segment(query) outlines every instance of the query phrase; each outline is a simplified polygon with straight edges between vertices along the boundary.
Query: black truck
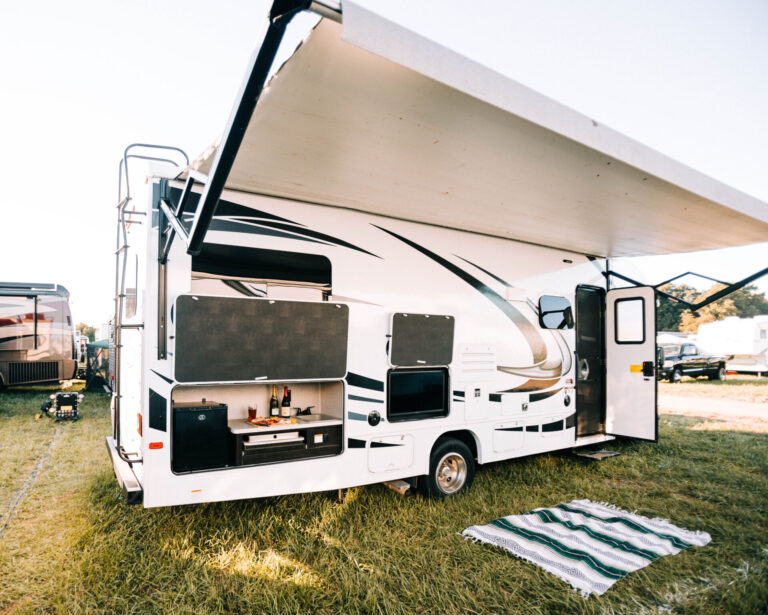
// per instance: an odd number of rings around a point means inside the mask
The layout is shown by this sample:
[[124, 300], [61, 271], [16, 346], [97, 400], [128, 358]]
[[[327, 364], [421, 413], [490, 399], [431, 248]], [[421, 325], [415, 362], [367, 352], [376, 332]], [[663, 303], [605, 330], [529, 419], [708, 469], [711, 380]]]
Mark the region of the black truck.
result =
[[684, 375], [693, 377], [706, 376], [711, 380], [724, 380], [726, 375], [726, 363], [727, 357], [706, 355], [701, 352], [695, 344], [685, 342], [680, 344], [664, 343], [658, 345], [658, 379], [667, 379], [671, 382], [680, 382]]

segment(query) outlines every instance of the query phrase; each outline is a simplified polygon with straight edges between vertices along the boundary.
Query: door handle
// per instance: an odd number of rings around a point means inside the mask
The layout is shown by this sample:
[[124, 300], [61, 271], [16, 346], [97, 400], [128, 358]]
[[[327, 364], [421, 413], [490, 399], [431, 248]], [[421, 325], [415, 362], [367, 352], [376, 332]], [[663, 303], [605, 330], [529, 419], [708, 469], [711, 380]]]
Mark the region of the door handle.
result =
[[584, 381], [588, 379], [590, 372], [589, 364], [588, 359], [582, 358], [578, 360], [578, 379]]

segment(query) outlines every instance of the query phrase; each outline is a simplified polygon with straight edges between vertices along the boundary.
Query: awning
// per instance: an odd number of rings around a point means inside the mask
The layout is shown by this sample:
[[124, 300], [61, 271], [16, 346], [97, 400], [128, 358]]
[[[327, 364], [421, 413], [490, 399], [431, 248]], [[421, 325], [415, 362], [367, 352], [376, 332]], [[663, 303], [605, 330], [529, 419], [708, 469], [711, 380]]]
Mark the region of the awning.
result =
[[[519, 240], [599, 256], [633, 256], [710, 249], [768, 241], [768, 205], [681, 164], [432, 41], [345, 1], [344, 26], [324, 18], [275, 76], [261, 95], [226, 185], [229, 189], [311, 202]], [[211, 150], [193, 166], [206, 173], [213, 155]]]

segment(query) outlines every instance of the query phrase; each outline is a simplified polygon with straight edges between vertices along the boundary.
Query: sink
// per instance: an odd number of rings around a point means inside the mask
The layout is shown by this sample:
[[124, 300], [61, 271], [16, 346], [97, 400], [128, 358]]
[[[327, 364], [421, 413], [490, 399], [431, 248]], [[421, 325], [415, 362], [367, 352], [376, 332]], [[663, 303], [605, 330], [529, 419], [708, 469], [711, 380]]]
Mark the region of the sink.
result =
[[314, 414], [310, 415], [304, 415], [296, 417], [297, 423], [308, 423], [315, 422], [323, 420], [328, 420], [331, 418], [318, 414]]

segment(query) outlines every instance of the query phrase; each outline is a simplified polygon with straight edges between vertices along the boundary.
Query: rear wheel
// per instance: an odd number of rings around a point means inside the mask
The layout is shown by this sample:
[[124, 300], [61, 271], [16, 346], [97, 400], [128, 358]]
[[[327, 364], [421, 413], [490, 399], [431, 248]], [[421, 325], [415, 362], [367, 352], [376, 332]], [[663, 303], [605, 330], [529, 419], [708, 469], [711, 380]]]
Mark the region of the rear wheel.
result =
[[718, 380], [723, 381], [726, 377], [726, 371], [724, 366], [720, 366], [715, 372], [710, 374], [709, 377], [710, 380]]
[[682, 371], [680, 368], [676, 367], [677, 368], [674, 368], [672, 373], [670, 377], [670, 382], [674, 383], [678, 383], [681, 382], [682, 378]]
[[471, 486], [474, 476], [475, 469], [474, 459], [470, 450], [464, 443], [456, 439], [448, 438], [438, 442], [431, 453], [429, 474], [423, 477], [421, 481], [422, 491], [427, 496], [440, 499], [457, 495], [465, 491]]

